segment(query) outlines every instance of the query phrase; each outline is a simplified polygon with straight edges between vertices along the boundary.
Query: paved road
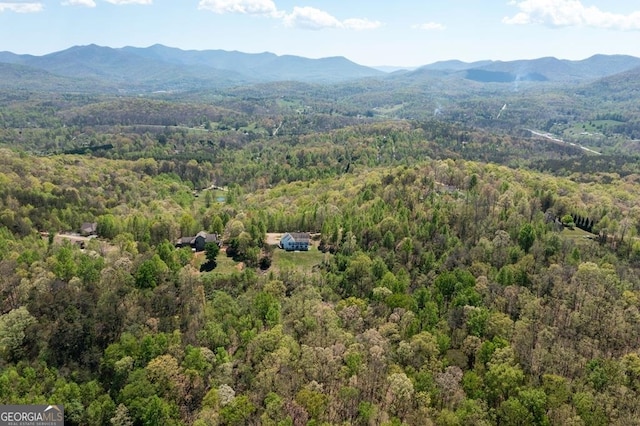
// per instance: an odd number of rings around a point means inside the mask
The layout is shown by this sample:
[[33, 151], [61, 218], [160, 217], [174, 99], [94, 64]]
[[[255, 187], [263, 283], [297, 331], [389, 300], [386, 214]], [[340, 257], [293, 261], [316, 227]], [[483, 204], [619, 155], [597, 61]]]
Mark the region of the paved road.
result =
[[577, 147], [583, 150], [594, 154], [601, 155], [601, 153], [588, 148], [576, 143], [567, 142], [551, 134], [539, 132], [531, 129], [526, 129], [535, 135], [557, 142], [566, 144]]

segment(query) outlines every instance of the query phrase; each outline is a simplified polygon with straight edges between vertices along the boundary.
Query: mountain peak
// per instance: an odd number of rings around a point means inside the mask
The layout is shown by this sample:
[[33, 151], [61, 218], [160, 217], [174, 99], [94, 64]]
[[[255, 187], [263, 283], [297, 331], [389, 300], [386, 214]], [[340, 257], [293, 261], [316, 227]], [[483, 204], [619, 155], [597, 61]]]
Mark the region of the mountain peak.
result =
[[360, 65], [342, 56], [336, 56], [314, 59], [291, 55], [278, 55], [268, 52], [258, 53], [218, 50], [185, 50], [156, 43], [146, 48], [130, 47], [114, 48], [90, 44], [70, 48], [42, 56], [18, 55], [8, 52], [0, 52], [0, 62], [22, 65], [45, 71], [59, 77], [70, 77], [76, 79], [98, 79], [110, 87], [116, 86], [138, 90], [174, 90], [204, 88], [217, 88], [255, 83], [282, 81], [295, 81], [303, 83], [334, 83], [363, 78], [381, 77], [423, 80], [447, 77], [487, 82], [534, 81], [589, 81], [629, 70], [640, 65], [640, 59], [623, 55], [596, 55], [581, 61], [560, 60], [554, 57], [512, 61], [487, 61], [465, 62], [458, 60], [441, 61], [410, 71], [388, 74], [380, 70]]
[[380, 71], [356, 64], [343, 57], [312, 59], [289, 55], [278, 56], [267, 52], [254, 54], [219, 50], [183, 50], [158, 44], [143, 48], [133, 47], [113, 48], [90, 44], [74, 46], [64, 50], [41, 56], [14, 55], [10, 53], [0, 54], [0, 62], [24, 64], [60, 76], [78, 78], [98, 78], [128, 86], [139, 84], [145, 86], [153, 81], [154, 90], [167, 90], [177, 84], [181, 87], [185, 85], [216, 87], [240, 84], [287, 80], [305, 82], [336, 82], [371, 76], [382, 75]]

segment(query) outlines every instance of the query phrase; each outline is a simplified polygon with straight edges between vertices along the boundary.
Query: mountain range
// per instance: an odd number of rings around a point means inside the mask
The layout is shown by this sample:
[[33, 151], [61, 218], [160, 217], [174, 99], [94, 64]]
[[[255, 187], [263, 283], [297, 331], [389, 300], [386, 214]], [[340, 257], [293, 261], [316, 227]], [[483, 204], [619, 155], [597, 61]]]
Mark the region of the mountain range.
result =
[[455, 72], [464, 72], [467, 77], [473, 80], [487, 82], [503, 82], [507, 77], [511, 82], [519, 80], [540, 81], [566, 81], [577, 82], [596, 79], [624, 72], [640, 66], [640, 58], [624, 55], [595, 55], [586, 59], [577, 61], [563, 60], [552, 57], [547, 57], [530, 60], [502, 61], [483, 61], [471, 63], [455, 61], [440, 62], [422, 67], [426, 69]]
[[433, 63], [416, 69], [387, 72], [357, 64], [343, 57], [312, 59], [289, 55], [279, 56], [272, 53], [251, 54], [234, 51], [213, 50], [195, 51], [155, 45], [146, 48], [130, 47], [116, 48], [88, 45], [75, 47], [41, 56], [20, 55], [9, 52], [0, 52], [0, 88], [19, 88], [33, 90], [117, 91], [126, 92], [203, 90], [277, 81], [296, 81], [308, 83], [336, 83], [366, 78], [414, 80], [429, 78], [443, 78], [462, 79], [484, 83], [508, 83], [520, 81], [549, 82], [587, 82], [629, 71], [640, 66], [640, 58], [622, 55], [598, 55], [579, 61], [562, 60], [549, 57], [530, 60], [504, 61], [483, 61], [468, 63], [454, 60]]

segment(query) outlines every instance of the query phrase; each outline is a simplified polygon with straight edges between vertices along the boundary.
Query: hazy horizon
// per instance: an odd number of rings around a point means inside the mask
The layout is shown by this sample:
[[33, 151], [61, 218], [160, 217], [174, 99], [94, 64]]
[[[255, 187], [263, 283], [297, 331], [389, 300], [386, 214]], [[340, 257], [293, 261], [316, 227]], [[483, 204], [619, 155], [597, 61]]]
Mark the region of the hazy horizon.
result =
[[392, 3], [375, 3], [341, 2], [334, 0], [301, 3], [293, 0], [192, 0], [180, 3], [169, 0], [15, 0], [11, 2], [0, 1], [0, 50], [40, 56], [78, 45], [94, 44], [116, 48], [127, 46], [146, 47], [157, 43], [186, 50], [223, 50], [250, 53], [272, 52], [278, 55], [292, 55], [313, 58], [341, 56], [359, 64], [374, 67], [385, 66], [411, 68], [446, 60], [473, 62], [480, 60], [498, 60], [505, 61], [546, 57], [573, 60], [585, 59], [596, 54], [640, 56], [640, 44], [632, 42], [640, 27], [640, 7], [628, 0], [612, 3], [601, 0], [533, 0], [503, 1], [479, 4], [456, 0], [441, 4], [402, 0]]

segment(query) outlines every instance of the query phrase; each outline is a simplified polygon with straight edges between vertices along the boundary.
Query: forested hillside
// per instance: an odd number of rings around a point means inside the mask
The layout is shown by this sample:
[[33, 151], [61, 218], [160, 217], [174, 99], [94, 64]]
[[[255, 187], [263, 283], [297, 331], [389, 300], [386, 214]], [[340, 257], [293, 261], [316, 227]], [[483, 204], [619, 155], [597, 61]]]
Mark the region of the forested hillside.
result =
[[[411, 166], [360, 167], [340, 177], [312, 178], [256, 190], [235, 187], [221, 202], [206, 196], [194, 197], [189, 183], [178, 176], [169, 162], [112, 160], [74, 156], [37, 157], [2, 151], [2, 307], [1, 326], [2, 402], [64, 403], [69, 424], [106, 424], [130, 420], [135, 424], [261, 424], [323, 422], [435, 424], [632, 423], [637, 415], [640, 322], [637, 273], [640, 245], [635, 239], [637, 205], [630, 195], [639, 189], [635, 174], [620, 181], [603, 175], [583, 184], [580, 177], [559, 180], [542, 174], [458, 160], [422, 160]], [[171, 240], [202, 229], [221, 232], [245, 267], [200, 273], [203, 258], [173, 247]], [[309, 271], [278, 258], [273, 248], [264, 248], [265, 232], [282, 232], [293, 229], [320, 233], [319, 246], [325, 253]], [[101, 237], [83, 249], [42, 237], [35, 231], [72, 229], [95, 217]], [[614, 239], [597, 242], [594, 235], [558, 228], [544, 218], [547, 210], [558, 216], [575, 214], [592, 219], [599, 231], [607, 230]], [[269, 268], [260, 270], [261, 257], [274, 257]]]
[[[438, 87], [426, 73], [420, 79], [398, 75], [398, 83], [375, 80], [329, 86], [288, 82], [212, 91], [135, 96], [9, 90], [0, 94], [0, 404], [64, 404], [66, 425], [579, 425], [638, 424], [640, 392], [640, 209], [636, 195], [640, 187], [634, 124], [640, 116], [630, 92], [621, 89], [605, 101], [598, 87], [621, 88], [633, 72], [581, 87], [584, 103], [552, 83], [512, 89], [470, 82]], [[312, 241], [309, 252], [284, 252], [276, 243], [285, 232], [309, 232]], [[202, 253], [176, 247], [176, 240], [202, 232], [220, 235], [221, 247], [211, 242]], [[78, 235], [85, 223], [96, 223], [96, 235]]]

